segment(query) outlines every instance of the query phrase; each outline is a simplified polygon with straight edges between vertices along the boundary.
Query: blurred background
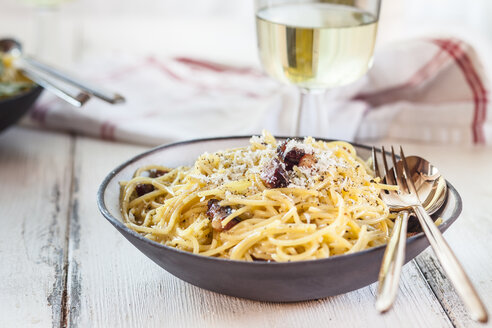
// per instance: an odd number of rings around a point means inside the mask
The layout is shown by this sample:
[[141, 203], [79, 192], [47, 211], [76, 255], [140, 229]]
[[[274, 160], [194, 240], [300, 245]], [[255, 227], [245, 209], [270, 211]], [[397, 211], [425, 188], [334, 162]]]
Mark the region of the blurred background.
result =
[[[74, 63], [86, 58], [115, 52], [163, 56], [184, 55], [232, 63], [259, 65], [255, 40], [253, 0], [103, 0], [0, 0], [0, 31], [3, 36], [14, 36], [23, 42], [27, 52], [61, 67], [68, 68]], [[465, 2], [457, 0], [383, 0], [377, 43], [379, 47], [392, 40], [424, 35], [429, 36], [433, 34], [457, 36], [469, 42], [485, 57], [490, 53], [489, 44], [492, 40], [492, 21], [490, 17], [492, 2], [488, 0], [477, 0]]]

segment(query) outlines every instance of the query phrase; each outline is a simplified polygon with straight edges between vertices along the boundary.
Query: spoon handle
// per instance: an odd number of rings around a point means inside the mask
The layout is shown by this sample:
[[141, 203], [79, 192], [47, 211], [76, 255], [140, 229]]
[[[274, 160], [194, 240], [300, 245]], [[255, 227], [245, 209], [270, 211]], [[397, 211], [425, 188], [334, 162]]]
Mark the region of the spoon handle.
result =
[[121, 103], [125, 102], [125, 98], [120, 94], [105, 90], [101, 88], [80, 80], [61, 71], [43, 63], [31, 57], [25, 56], [24, 55], [23, 59], [26, 63], [46, 73], [51, 75], [84, 91], [111, 104]]
[[440, 231], [434, 223], [431, 218], [422, 206], [414, 206], [413, 209], [416, 214], [421, 226], [429, 241], [437, 257], [448, 277], [471, 314], [472, 319], [482, 322], [488, 322], [488, 315], [485, 307], [473, 285], [453, 252], [443, 237]]
[[401, 272], [405, 257], [406, 240], [409, 212], [405, 210], [399, 212], [394, 225], [392, 234], [386, 248], [382, 262], [378, 280], [378, 287], [376, 303], [376, 307], [378, 311], [383, 312], [389, 310], [392, 306], [396, 297], [398, 289]]
[[82, 92], [75, 94], [61, 86], [39, 75], [33, 71], [26, 68], [22, 66], [21, 70], [24, 75], [37, 84], [74, 106], [79, 107], [83, 106], [90, 98], [89, 94]]

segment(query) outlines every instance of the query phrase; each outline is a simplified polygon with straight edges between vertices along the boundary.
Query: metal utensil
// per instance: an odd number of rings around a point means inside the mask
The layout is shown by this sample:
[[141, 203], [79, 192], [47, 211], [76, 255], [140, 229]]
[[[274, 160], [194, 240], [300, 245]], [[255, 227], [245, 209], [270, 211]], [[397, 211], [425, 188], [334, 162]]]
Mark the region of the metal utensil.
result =
[[85, 92], [112, 104], [122, 103], [125, 102], [125, 98], [120, 94], [105, 90], [78, 79], [39, 61], [31, 57], [22, 55], [22, 46], [18, 41], [11, 39], [2, 39], [0, 42], [0, 49], [7, 49], [9, 53], [14, 55], [22, 61], [21, 69], [32, 71], [29, 66], [30, 66], [48, 75], [64, 82], [84, 91]]
[[[397, 195], [396, 191], [388, 194], [383, 192], [381, 196], [393, 211], [400, 211], [395, 221], [392, 234], [386, 248], [380, 271], [376, 307], [379, 311], [383, 312], [389, 310], [394, 302], [398, 289], [398, 285], [401, 272], [401, 268], [404, 262], [408, 221], [410, 217], [406, 207], [403, 204], [395, 202]], [[427, 161], [417, 156], [410, 156], [407, 159], [412, 176], [415, 176], [415, 186], [426, 210], [430, 215], [434, 214], [444, 203], [446, 199], [447, 189], [446, 181], [440, 174], [438, 170]], [[390, 184], [394, 184], [398, 182], [394, 169], [389, 170], [386, 160], [386, 155], [382, 147], [385, 181]], [[373, 147], [372, 157], [376, 176], [382, 177], [380, 171], [375, 150]], [[393, 167], [395, 167], [396, 157], [392, 148]], [[397, 165], [403, 165], [399, 161]]]
[[[392, 211], [399, 211], [394, 225], [392, 234], [385, 250], [378, 278], [378, 287], [376, 304], [376, 308], [381, 312], [387, 311], [392, 305], [396, 297], [402, 267], [404, 262], [407, 230], [409, 213], [407, 205], [400, 199], [399, 194], [395, 191], [381, 191], [380, 196]], [[386, 152], [382, 146], [383, 170], [385, 171], [381, 172], [378, 162], [375, 148], [373, 146], [372, 151], [372, 156], [375, 175], [377, 177], [383, 178], [383, 183], [394, 185], [402, 181], [397, 180], [393, 169], [389, 170], [386, 158]]]
[[81, 89], [90, 94], [102, 100], [112, 104], [123, 103], [125, 102], [125, 98], [120, 94], [105, 90], [100, 87], [94, 86], [88, 83], [77, 79], [59, 70], [49, 66], [29, 56], [25, 56], [24, 60], [31, 65], [55, 77]]
[[[74, 106], [79, 107], [83, 106], [90, 98], [89, 94], [85, 92], [78, 92], [74, 93], [73, 90], [69, 90], [63, 86], [55, 82], [40, 75], [35, 71], [26, 67], [20, 67], [21, 72], [37, 84]], [[0, 42], [0, 52], [6, 53], [21, 59], [21, 45], [16, 40], [10, 39], [2, 39]]]
[[[427, 238], [448, 277], [470, 313], [473, 319], [482, 322], [488, 322], [488, 315], [485, 307], [479, 296], [461, 265], [458, 260], [429, 215], [424, 208], [419, 196], [413, 180], [413, 176], [406, 161], [402, 148], [400, 146], [400, 154], [403, 165], [396, 165], [396, 174], [397, 180], [401, 189], [399, 195], [401, 201], [414, 211]], [[393, 152], [393, 160], [396, 161]]]

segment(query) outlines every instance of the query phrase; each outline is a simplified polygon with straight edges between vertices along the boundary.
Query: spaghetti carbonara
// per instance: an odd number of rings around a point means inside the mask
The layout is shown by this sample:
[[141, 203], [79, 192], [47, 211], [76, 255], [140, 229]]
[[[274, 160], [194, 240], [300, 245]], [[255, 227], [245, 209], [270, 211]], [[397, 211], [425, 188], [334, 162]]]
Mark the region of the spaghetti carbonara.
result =
[[19, 94], [30, 89], [34, 86], [33, 82], [28, 79], [17, 70], [14, 64], [14, 56], [4, 53], [0, 50], [0, 100]]
[[246, 261], [261, 260], [282, 262], [324, 258], [358, 251], [386, 243], [393, 222], [388, 208], [379, 196], [380, 190], [389, 187], [379, 183], [366, 163], [358, 157], [353, 146], [345, 142], [325, 142], [309, 137], [302, 140], [292, 139], [279, 142], [266, 131], [262, 136], [251, 137], [249, 146], [202, 154], [192, 166], [172, 168], [156, 165], [139, 168], [132, 179], [122, 183], [121, 203], [122, 213], [128, 227], [159, 243], [197, 254]]

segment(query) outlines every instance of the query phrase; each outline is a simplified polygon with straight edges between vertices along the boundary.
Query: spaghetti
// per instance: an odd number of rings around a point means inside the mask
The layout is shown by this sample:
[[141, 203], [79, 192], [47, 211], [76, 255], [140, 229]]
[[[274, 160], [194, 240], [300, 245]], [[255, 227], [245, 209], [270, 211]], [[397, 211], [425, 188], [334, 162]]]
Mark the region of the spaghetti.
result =
[[122, 183], [121, 204], [123, 216], [128, 227], [159, 243], [197, 254], [246, 261], [261, 260], [282, 262], [315, 259], [355, 252], [386, 243], [393, 221], [388, 208], [379, 197], [380, 190], [388, 188], [372, 176], [372, 171], [364, 161], [358, 157], [352, 144], [340, 141], [332, 142], [318, 141], [310, 137], [299, 140], [292, 139], [279, 143], [267, 131], [261, 136], [252, 136], [249, 146], [202, 154], [192, 166], [172, 168], [156, 165], [145, 166], [137, 170], [131, 180]]
[[6, 54], [0, 51], [0, 100], [10, 97], [31, 89], [34, 85], [34, 83], [28, 79], [15, 67], [14, 62], [14, 58], [12, 55]]

